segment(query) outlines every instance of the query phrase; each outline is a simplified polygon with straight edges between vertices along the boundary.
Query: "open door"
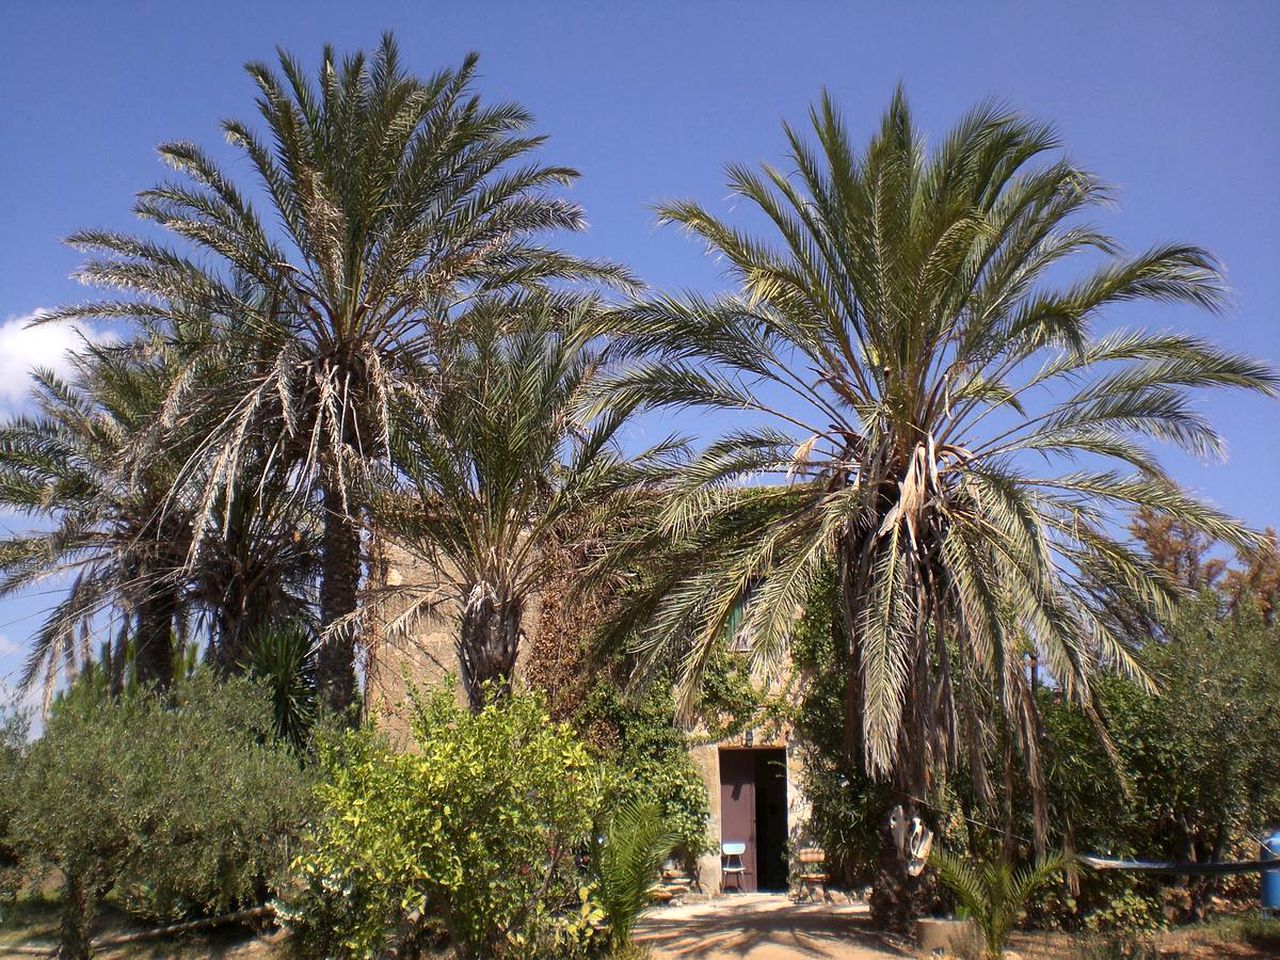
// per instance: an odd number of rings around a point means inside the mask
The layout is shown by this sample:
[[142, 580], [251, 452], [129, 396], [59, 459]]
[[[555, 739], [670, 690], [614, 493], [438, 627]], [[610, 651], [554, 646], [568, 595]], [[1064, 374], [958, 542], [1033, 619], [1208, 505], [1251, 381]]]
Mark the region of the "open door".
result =
[[[741, 889], [747, 892], [761, 890], [786, 891], [788, 874], [786, 856], [787, 826], [786, 777], [786, 754], [784, 749], [739, 749], [723, 748], [719, 751], [721, 795], [721, 843], [745, 843]], [[738, 886], [733, 879], [726, 885], [731, 891]]]

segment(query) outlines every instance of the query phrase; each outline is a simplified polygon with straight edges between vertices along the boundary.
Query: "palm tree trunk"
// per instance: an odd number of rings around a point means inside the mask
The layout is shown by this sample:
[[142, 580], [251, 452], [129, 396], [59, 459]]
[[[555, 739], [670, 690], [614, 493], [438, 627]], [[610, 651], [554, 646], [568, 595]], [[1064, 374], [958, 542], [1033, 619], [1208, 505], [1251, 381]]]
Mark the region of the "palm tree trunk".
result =
[[[873, 923], [877, 928], [905, 934], [910, 932], [915, 919], [923, 914], [928, 892], [925, 876], [911, 877], [907, 870], [908, 858], [898, 847], [888, 825], [888, 810], [882, 817], [884, 821], [880, 832], [881, 844], [874, 867], [874, 876], [869, 903]], [[904, 797], [901, 801], [903, 814], [908, 823], [918, 812], [910, 799]]]
[[330, 483], [324, 493], [324, 526], [322, 540], [320, 602], [322, 640], [317, 662], [317, 686], [321, 704], [335, 713], [345, 713], [355, 701], [356, 680], [354, 665], [355, 643], [355, 625], [345, 619], [356, 612], [361, 572], [361, 539], [358, 521], [352, 517], [336, 483]]
[[134, 663], [136, 679], [139, 685], [151, 685], [164, 690], [172, 683], [174, 676], [174, 624], [179, 604], [176, 590], [161, 588], [153, 591], [139, 602], [137, 610], [137, 627]]
[[472, 590], [462, 612], [459, 638], [457, 646], [463, 683], [471, 709], [478, 712], [490, 700], [506, 698], [510, 693], [517, 658], [524, 601], [514, 598], [500, 598], [489, 584], [477, 584]]

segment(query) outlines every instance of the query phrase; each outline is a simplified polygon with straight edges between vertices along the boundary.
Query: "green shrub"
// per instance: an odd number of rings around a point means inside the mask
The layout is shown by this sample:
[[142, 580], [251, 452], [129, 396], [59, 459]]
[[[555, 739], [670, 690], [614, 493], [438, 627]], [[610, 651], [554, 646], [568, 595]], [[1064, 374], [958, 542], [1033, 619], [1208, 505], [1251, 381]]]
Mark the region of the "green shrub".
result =
[[112, 698], [90, 676], [56, 702], [41, 737], [32, 744], [15, 779], [10, 837], [17, 850], [36, 868], [56, 868], [65, 876], [63, 942], [66, 956], [87, 955], [87, 936], [98, 901], [114, 888], [125, 908], [154, 919], [221, 911], [267, 898], [288, 866], [291, 842], [305, 821], [311, 792], [304, 773], [288, 749], [271, 739], [272, 719], [267, 697], [259, 686], [241, 678], [219, 684], [206, 670], [180, 682], [163, 698], [147, 690]]
[[1072, 960], [1161, 960], [1161, 952], [1149, 935], [1144, 935], [1133, 932], [1113, 932], [1105, 936], [1092, 938], [1079, 943], [1073, 951]]
[[1232, 918], [1218, 921], [1215, 928], [1220, 938], [1226, 941], [1246, 943], [1262, 951], [1267, 951], [1271, 955], [1280, 956], [1280, 919], [1272, 919], [1254, 915], [1245, 917]]
[[523, 956], [547, 951], [549, 941], [567, 950], [589, 936], [592, 909], [577, 880], [574, 855], [585, 846], [599, 805], [598, 777], [587, 752], [565, 725], [551, 723], [539, 698], [522, 696], [471, 713], [458, 707], [449, 685], [430, 696], [414, 695], [413, 753], [396, 753], [369, 730], [344, 734], [321, 750], [327, 780], [317, 790], [324, 811], [309, 851], [295, 863], [304, 888], [280, 909], [305, 956], [375, 957], [392, 948], [407, 957], [441, 923], [461, 959]]
[[710, 805], [706, 787], [692, 757], [688, 736], [674, 723], [674, 702], [669, 688], [656, 683], [640, 699], [628, 699], [614, 683], [607, 679], [596, 686], [572, 722], [577, 729], [608, 729], [609, 735], [591, 751], [606, 772], [608, 787], [607, 806], [613, 810], [632, 804], [656, 803], [667, 827], [676, 835], [675, 850], [689, 866], [712, 847], [708, 831]]
[[16, 897], [23, 879], [20, 855], [12, 839], [10, 825], [17, 810], [17, 786], [21, 771], [28, 724], [25, 714], [18, 712], [7, 712], [0, 716], [0, 908], [6, 912]]
[[608, 921], [610, 946], [617, 951], [629, 946], [635, 922], [649, 901], [649, 891], [658, 878], [663, 863], [671, 853], [679, 838], [666, 822], [661, 810], [656, 803], [639, 803], [632, 801], [610, 811], [599, 830], [593, 833], [590, 854], [590, 869], [596, 885], [596, 897]]

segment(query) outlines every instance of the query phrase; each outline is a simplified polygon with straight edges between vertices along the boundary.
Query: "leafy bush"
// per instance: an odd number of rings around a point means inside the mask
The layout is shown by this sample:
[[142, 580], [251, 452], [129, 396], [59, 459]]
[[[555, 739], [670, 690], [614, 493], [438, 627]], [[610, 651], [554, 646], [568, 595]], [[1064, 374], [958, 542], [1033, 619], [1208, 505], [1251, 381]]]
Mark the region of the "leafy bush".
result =
[[328, 779], [317, 789], [324, 812], [309, 851], [296, 862], [304, 888], [281, 909], [305, 956], [376, 957], [392, 947], [408, 957], [431, 932], [434, 922], [444, 925], [460, 960], [518, 956], [545, 949], [547, 940], [583, 940], [591, 909], [577, 883], [574, 855], [586, 845], [599, 804], [598, 778], [586, 750], [564, 724], [552, 724], [540, 699], [522, 695], [472, 713], [459, 708], [449, 684], [427, 697], [414, 693], [413, 753], [396, 753], [369, 730], [343, 734], [321, 750]]
[[596, 885], [596, 896], [609, 923], [611, 948], [619, 951], [629, 944], [636, 919], [649, 901], [649, 891], [658, 877], [662, 865], [678, 841], [678, 836], [667, 824], [660, 808], [654, 803], [638, 803], [633, 801], [611, 811], [598, 832], [593, 833], [589, 862]]
[[[1100, 677], [1094, 688], [1115, 759], [1088, 718], [1059, 702], [1052, 690], [1041, 690], [1040, 709], [1045, 728], [1046, 784], [1054, 823], [1070, 825], [1072, 847], [1078, 850], [1139, 859], [1208, 861], [1251, 858], [1257, 847], [1246, 840], [1280, 818], [1280, 766], [1275, 764], [1269, 747], [1280, 735], [1280, 715], [1273, 707], [1280, 695], [1280, 634], [1247, 604], [1229, 615], [1222, 598], [1206, 593], [1182, 604], [1163, 641], [1145, 648], [1142, 656], [1161, 688], [1155, 697], [1121, 677]], [[1203, 919], [1212, 898], [1223, 890], [1217, 877], [1191, 879], [1083, 872], [1073, 908], [1058, 918], [1099, 930], [1150, 930], [1165, 925], [1168, 919]], [[1252, 878], [1243, 889], [1250, 900], [1257, 894]]]
[[710, 806], [706, 787], [689, 752], [689, 737], [674, 723], [674, 704], [669, 687], [654, 685], [640, 699], [629, 699], [613, 681], [602, 679], [570, 721], [576, 730], [595, 730], [597, 741], [590, 750], [606, 773], [607, 791], [606, 806], [614, 810], [633, 804], [655, 803], [667, 827], [676, 835], [675, 850], [690, 864], [712, 847], [708, 832]]
[[220, 685], [206, 670], [177, 683], [166, 698], [147, 691], [112, 698], [92, 676], [85, 677], [55, 704], [41, 737], [31, 745], [15, 781], [10, 837], [21, 854], [38, 868], [56, 867], [65, 876], [63, 941], [66, 956], [87, 955], [88, 933], [98, 901], [114, 888], [126, 908], [156, 919], [223, 910], [266, 899], [289, 863], [291, 842], [305, 821], [311, 791], [305, 775], [288, 749], [271, 738], [272, 716], [264, 691], [248, 680], [234, 679]]
[[1280, 956], [1280, 919], [1272, 919], [1254, 915], [1245, 917], [1231, 918], [1218, 922], [1216, 930], [1221, 939], [1231, 942], [1244, 942], [1260, 950], [1269, 952], [1273, 955]]
[[1150, 937], [1131, 932], [1113, 933], [1101, 938], [1094, 938], [1077, 945], [1071, 960], [1161, 960], [1161, 951]]
[[579, 547], [566, 548], [559, 573], [544, 593], [525, 675], [530, 685], [545, 694], [552, 717], [570, 724], [605, 771], [609, 790], [605, 805], [613, 809], [629, 803], [657, 803], [665, 822], [677, 834], [676, 852], [689, 865], [713, 847], [708, 832], [710, 805], [706, 787], [690, 754], [691, 738], [676, 724], [671, 675], [656, 676], [639, 691], [624, 692], [635, 666], [622, 643], [601, 645], [601, 630], [617, 618], [619, 597], [613, 588], [599, 584], [592, 590], [574, 589], [585, 579]]
[[12, 839], [10, 825], [17, 810], [17, 784], [22, 768], [23, 753], [28, 729], [26, 714], [19, 712], [7, 712], [0, 716], [0, 905], [7, 909], [17, 895], [23, 879], [20, 857]]

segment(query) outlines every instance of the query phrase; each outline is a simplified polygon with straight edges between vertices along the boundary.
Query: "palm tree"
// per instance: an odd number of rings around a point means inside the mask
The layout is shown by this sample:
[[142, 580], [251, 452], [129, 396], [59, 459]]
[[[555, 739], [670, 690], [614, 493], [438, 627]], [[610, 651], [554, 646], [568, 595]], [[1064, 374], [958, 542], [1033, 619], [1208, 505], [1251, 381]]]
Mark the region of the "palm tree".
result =
[[34, 415], [19, 414], [0, 426], [0, 504], [38, 520], [39, 528], [0, 541], [0, 596], [22, 591], [43, 583], [71, 580], [64, 599], [54, 606], [35, 637], [21, 683], [27, 687], [43, 677], [47, 701], [61, 672], [71, 678], [95, 656], [91, 637], [102, 627], [115, 638], [104, 665], [114, 687], [122, 684], [127, 663], [137, 681], [165, 686], [175, 677], [174, 638], [208, 638], [208, 656], [227, 670], [240, 666], [247, 638], [280, 625], [309, 617], [315, 550], [311, 528], [282, 488], [287, 478], [267, 464], [239, 480], [218, 505], [213, 530], [201, 539], [195, 564], [190, 562], [196, 499], [192, 485], [182, 483], [183, 465], [203, 433], [197, 417], [169, 431], [166, 451], [142, 451], [177, 377], [189, 373], [189, 364], [172, 346], [141, 337], [131, 341], [85, 345], [71, 356], [72, 372], [68, 380], [43, 371], [34, 375]]
[[934, 851], [929, 861], [937, 868], [939, 879], [951, 890], [977, 927], [982, 941], [982, 960], [1001, 960], [1010, 935], [1017, 923], [1027, 902], [1035, 892], [1064, 873], [1071, 864], [1062, 854], [1053, 854], [1017, 870], [1005, 859], [991, 860], [974, 866], [959, 857], [940, 849]]
[[619, 954], [630, 945], [636, 920], [651, 900], [650, 892], [659, 878], [662, 866], [678, 843], [679, 837], [668, 825], [658, 804], [632, 799], [611, 811], [600, 828], [593, 832], [590, 845], [589, 868], [597, 887], [596, 894], [608, 922], [611, 948]]
[[35, 636], [21, 682], [25, 688], [44, 676], [46, 704], [61, 671], [73, 676], [91, 660], [91, 632], [103, 614], [117, 626], [115, 663], [122, 666], [125, 650], [130, 648], [138, 682], [165, 685], [174, 677], [173, 640], [187, 622], [181, 571], [190, 543], [189, 514], [170, 501], [179, 464], [172, 456], [135, 464], [130, 449], [163, 402], [170, 372], [164, 358], [135, 348], [86, 345], [72, 360], [72, 378], [66, 381], [45, 370], [33, 375], [35, 414], [19, 414], [0, 427], [0, 504], [38, 520], [41, 527], [0, 542], [0, 595], [9, 595], [46, 581], [71, 578], [65, 597], [54, 606]]
[[836, 622], [849, 645], [847, 729], [852, 761], [896, 786], [910, 816], [912, 801], [929, 797], [939, 771], [967, 763], [981, 795], [988, 794], [985, 765], [994, 729], [1011, 731], [1038, 784], [1034, 706], [1022, 654], [1035, 652], [1069, 699], [1088, 708], [1091, 672], [1103, 666], [1143, 678], [1133, 652], [1111, 627], [1100, 597], [1164, 613], [1173, 588], [1149, 558], [1116, 533], [1116, 513], [1138, 508], [1179, 520], [1240, 548], [1257, 538], [1174, 483], [1147, 443], [1161, 440], [1200, 456], [1219, 455], [1223, 443], [1192, 402], [1197, 388], [1229, 387], [1275, 393], [1278, 380], [1271, 368], [1187, 334], [1095, 329], [1104, 309], [1128, 301], [1220, 308], [1225, 292], [1214, 258], [1196, 246], [1168, 244], [1131, 256], [1082, 218], [1109, 196], [1097, 178], [1060, 156], [1054, 130], [991, 104], [974, 109], [930, 152], [899, 90], [867, 148], [856, 152], [834, 105], [826, 95], [810, 114], [816, 145], [787, 126], [791, 171], [729, 167], [731, 193], [770, 227], [768, 238], [733, 227], [692, 201], [661, 206], [661, 219], [684, 227], [726, 263], [741, 290], [736, 296], [661, 296], [625, 311], [619, 355], [642, 359], [613, 381], [615, 401], [745, 411], [740, 426], [714, 440], [688, 467], [659, 525], [696, 560], [655, 600], [638, 645], [651, 664], [679, 654], [687, 703], [742, 596], [751, 591], [744, 624], [762, 664], [780, 661], [793, 623], [824, 573], [836, 572]]
[[[424, 616], [456, 624], [460, 676], [473, 710], [510, 690], [529, 600], [562, 566], [566, 540], [587, 539], [624, 517], [648, 484], [665, 474], [678, 449], [664, 442], [627, 460], [618, 449], [619, 433], [628, 421], [628, 408], [619, 404], [597, 418], [585, 414], [600, 370], [591, 335], [597, 325], [595, 305], [582, 303], [566, 314], [556, 300], [528, 304], [519, 326], [512, 327], [505, 310], [475, 320], [469, 350], [455, 358], [454, 386], [439, 397], [430, 423], [411, 416], [398, 423], [392, 440], [399, 480], [376, 502], [378, 527], [419, 561], [422, 579], [389, 592], [388, 603], [398, 601], [403, 608], [385, 627], [392, 639]], [[594, 557], [596, 578], [610, 569], [609, 557]]]
[[[475, 297], [519, 297], [557, 281], [632, 283], [620, 267], [571, 258], [540, 243], [545, 231], [581, 229], [580, 208], [548, 192], [575, 179], [572, 169], [527, 162], [544, 138], [527, 134], [530, 114], [512, 103], [484, 106], [472, 91], [476, 57], [424, 80], [406, 73], [390, 35], [370, 59], [360, 52], [339, 62], [327, 47], [314, 82], [296, 60], [281, 50], [278, 72], [261, 63], [248, 64], [268, 139], [240, 121], [226, 121], [222, 129], [257, 177], [252, 189], [243, 189], [205, 152], [190, 143], [168, 143], [159, 153], [184, 178], [140, 194], [136, 214], [182, 238], [186, 251], [124, 234], [86, 230], [69, 241], [94, 255], [79, 272], [89, 284], [125, 291], [124, 297], [57, 310], [50, 318], [127, 317], [192, 347], [197, 363], [214, 354], [232, 374], [211, 388], [192, 375], [176, 385], [160, 423], [164, 427], [194, 411], [214, 411], [213, 427], [188, 469], [204, 485], [197, 539], [209, 528], [214, 506], [258, 453], [295, 469], [297, 494], [318, 506], [322, 520], [319, 619], [325, 635], [318, 670], [323, 702], [342, 710], [354, 700], [354, 646], [362, 544], [361, 508], [371, 465], [388, 457], [390, 410], [403, 404], [429, 412], [447, 345], [464, 330]], [[264, 220], [251, 200], [254, 190], [265, 198], [272, 217]], [[154, 443], [164, 444], [165, 429], [156, 429]]]

